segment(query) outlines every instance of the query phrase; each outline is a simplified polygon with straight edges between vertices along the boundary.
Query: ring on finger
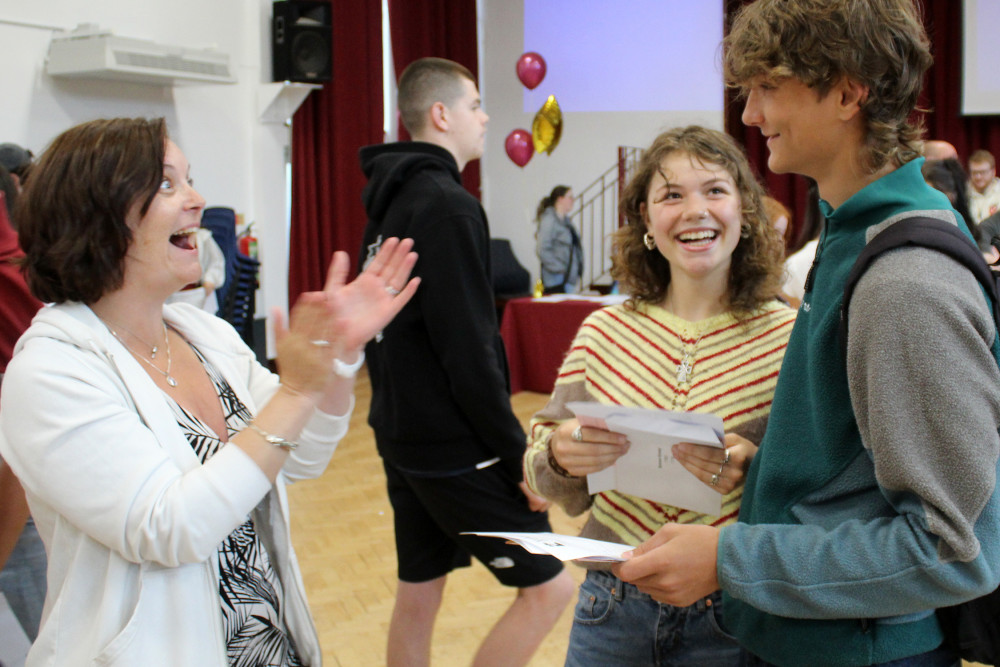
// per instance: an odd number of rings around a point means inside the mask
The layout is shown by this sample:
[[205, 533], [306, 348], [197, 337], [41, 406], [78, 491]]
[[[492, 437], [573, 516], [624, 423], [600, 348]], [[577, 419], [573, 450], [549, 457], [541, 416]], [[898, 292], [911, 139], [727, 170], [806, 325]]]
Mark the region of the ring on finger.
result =
[[716, 486], [717, 486], [720, 480], [720, 475], [718, 474], [713, 474], [711, 478], [711, 486], [715, 487]]
[[395, 288], [390, 285], [386, 284], [384, 288], [386, 292], [387, 292], [392, 296], [394, 297], [400, 294], [400, 290], [399, 290]]
[[725, 451], [725, 456], [722, 462], [723, 466], [727, 465], [730, 461], [731, 452], [729, 448], [727, 448], [723, 451]]
[[583, 441], [582, 426], [578, 426], [572, 433], [572, 437], [575, 441], [579, 442]]
[[321, 347], [328, 347], [332, 345], [330, 341], [323, 339], [316, 339], [314, 340], [310, 340], [310, 344], [314, 346]]

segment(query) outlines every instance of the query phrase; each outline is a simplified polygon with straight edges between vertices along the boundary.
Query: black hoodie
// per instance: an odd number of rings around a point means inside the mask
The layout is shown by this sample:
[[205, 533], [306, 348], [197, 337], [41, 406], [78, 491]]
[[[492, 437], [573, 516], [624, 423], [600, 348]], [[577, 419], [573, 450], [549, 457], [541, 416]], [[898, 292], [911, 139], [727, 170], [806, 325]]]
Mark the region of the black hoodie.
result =
[[379, 454], [390, 463], [413, 472], [446, 473], [469, 468], [497, 456], [515, 481], [522, 480], [521, 461], [525, 446], [525, 435], [511, 408], [507, 362], [496, 319], [495, 302], [490, 278], [489, 231], [484, 211], [477, 200], [462, 187], [456, 160], [445, 148], [422, 142], [402, 142], [364, 147], [360, 153], [362, 168], [369, 180], [362, 197], [369, 218], [361, 251], [362, 265], [374, 254], [382, 240], [392, 237], [413, 238], [419, 258], [413, 273], [423, 280], [414, 298], [365, 350], [373, 389], [369, 423], [375, 432]]

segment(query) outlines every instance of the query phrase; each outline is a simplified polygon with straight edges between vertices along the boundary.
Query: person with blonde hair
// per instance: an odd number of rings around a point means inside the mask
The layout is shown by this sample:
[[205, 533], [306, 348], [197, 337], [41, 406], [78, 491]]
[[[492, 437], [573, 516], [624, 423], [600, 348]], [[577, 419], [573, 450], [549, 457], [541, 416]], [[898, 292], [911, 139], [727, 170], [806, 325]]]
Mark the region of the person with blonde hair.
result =
[[769, 195], [765, 195], [762, 199], [768, 219], [778, 232], [786, 248], [788, 247], [788, 236], [793, 232], [793, 228], [791, 224], [791, 214], [787, 207], [780, 201]]
[[968, 161], [969, 175], [967, 194], [970, 211], [974, 219], [969, 222], [978, 223], [1000, 210], [1000, 179], [996, 175], [996, 165], [994, 155], [985, 149], [978, 149], [971, 154]]

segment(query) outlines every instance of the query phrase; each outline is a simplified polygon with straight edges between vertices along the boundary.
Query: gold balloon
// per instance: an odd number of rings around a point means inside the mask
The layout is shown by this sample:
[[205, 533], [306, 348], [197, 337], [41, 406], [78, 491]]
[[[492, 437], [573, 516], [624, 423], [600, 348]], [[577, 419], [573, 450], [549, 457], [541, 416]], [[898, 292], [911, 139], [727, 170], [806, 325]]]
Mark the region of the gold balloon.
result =
[[532, 126], [532, 136], [534, 148], [537, 153], [546, 152], [550, 154], [557, 145], [561, 137], [562, 123], [562, 114], [558, 103], [554, 95], [550, 95], [539, 111], [535, 115]]

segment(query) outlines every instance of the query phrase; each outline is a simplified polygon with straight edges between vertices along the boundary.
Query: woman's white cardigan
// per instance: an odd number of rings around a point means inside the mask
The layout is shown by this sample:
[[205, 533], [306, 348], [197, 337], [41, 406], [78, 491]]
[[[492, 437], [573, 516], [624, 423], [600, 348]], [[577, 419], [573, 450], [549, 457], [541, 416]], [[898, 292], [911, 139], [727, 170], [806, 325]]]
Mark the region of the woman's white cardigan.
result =
[[[347, 427], [349, 414], [340, 418], [317, 412], [299, 438], [300, 447], [292, 453], [274, 485], [240, 448], [226, 445], [203, 466], [182, 432], [164, 396], [135, 358], [114, 338], [86, 305], [65, 304], [42, 309], [18, 344], [3, 382], [0, 418], [0, 453], [20, 479], [48, 554], [48, 590], [40, 632], [26, 659], [29, 666], [119, 665], [208, 666], [227, 665], [214, 560], [220, 542], [253, 511], [256, 526], [284, 586], [283, 614], [303, 661], [313, 666], [321, 663], [319, 647], [290, 538], [285, 483], [321, 475]], [[255, 356], [228, 324], [184, 303], [164, 307], [164, 317], [217, 368], [253, 414], [277, 390], [279, 378], [257, 363]]]

